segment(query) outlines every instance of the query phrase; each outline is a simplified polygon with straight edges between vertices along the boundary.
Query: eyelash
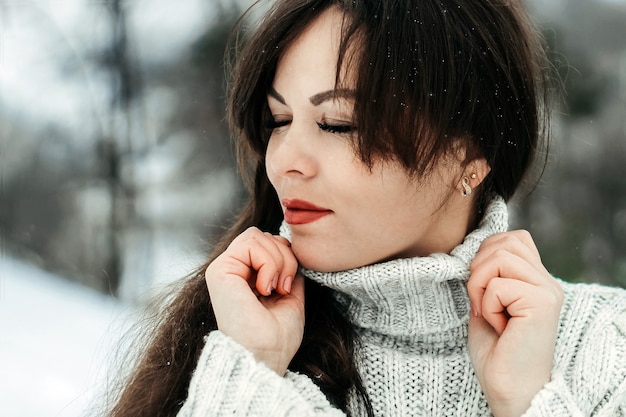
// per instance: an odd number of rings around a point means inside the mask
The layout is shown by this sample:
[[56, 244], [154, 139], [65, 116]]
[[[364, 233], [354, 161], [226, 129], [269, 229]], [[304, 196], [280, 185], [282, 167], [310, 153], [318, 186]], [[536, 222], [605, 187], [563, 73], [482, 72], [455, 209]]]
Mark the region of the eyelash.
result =
[[[332, 125], [325, 122], [316, 122], [317, 126], [322, 130], [329, 133], [338, 134], [345, 134], [353, 132], [355, 130], [355, 126], [349, 125]], [[289, 120], [278, 121], [274, 120], [270, 120], [267, 124], [267, 128], [271, 130], [277, 129], [286, 126], [292, 122]]]
[[267, 128], [271, 130], [277, 129], [286, 126], [292, 121], [286, 120], [277, 121], [275, 120], [269, 120], [266, 125]]
[[355, 127], [350, 125], [330, 125], [324, 122], [316, 122], [319, 128], [324, 131], [331, 133], [341, 134], [345, 134], [350, 133], [354, 131]]

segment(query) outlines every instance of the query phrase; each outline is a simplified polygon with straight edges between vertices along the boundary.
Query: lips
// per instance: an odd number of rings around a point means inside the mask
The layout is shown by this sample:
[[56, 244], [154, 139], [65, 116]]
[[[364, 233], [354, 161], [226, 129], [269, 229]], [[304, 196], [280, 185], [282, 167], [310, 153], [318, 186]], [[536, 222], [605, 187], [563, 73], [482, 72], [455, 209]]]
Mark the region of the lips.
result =
[[291, 225], [298, 225], [311, 223], [333, 213], [333, 211], [322, 207], [317, 206], [314, 204], [304, 200], [294, 199], [283, 199], [282, 203], [285, 208], [284, 218], [287, 223]]

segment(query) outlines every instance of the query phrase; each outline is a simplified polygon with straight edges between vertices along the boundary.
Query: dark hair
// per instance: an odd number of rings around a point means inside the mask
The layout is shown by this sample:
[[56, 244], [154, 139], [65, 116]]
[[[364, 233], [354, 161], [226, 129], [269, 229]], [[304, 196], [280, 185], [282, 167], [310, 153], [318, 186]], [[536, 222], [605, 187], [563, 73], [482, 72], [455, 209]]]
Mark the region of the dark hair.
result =
[[[376, 157], [398, 159], [411, 174], [422, 175], [428, 173], [442, 155], [460, 141], [469, 151], [468, 158], [485, 157], [492, 170], [481, 186], [484, 196], [499, 194], [507, 200], [515, 193], [542, 146], [548, 113], [543, 110], [547, 97], [545, 77], [546, 60], [540, 38], [517, 0], [475, 1], [454, 0], [438, 1], [394, 1], [364, 0], [358, 1], [295, 0], [288, 2], [278, 2], [246, 44], [235, 67], [228, 114], [238, 139], [238, 145], [245, 155], [246, 170], [264, 169], [262, 165], [269, 132], [265, 127], [268, 116], [266, 97], [280, 56], [306, 24], [330, 6], [340, 7], [346, 14], [343, 42], [338, 63], [348, 60], [355, 68], [357, 81], [354, 115], [359, 132], [357, 150], [364, 163], [371, 164]], [[350, 50], [359, 52], [356, 58], [347, 54]], [[341, 64], [336, 78], [341, 82]], [[264, 176], [254, 180], [268, 181]]]
[[[413, 175], [427, 175], [441, 156], [461, 143], [468, 152], [467, 161], [483, 156], [492, 169], [481, 185], [477, 205], [481, 206], [495, 193], [508, 200], [516, 191], [538, 155], [547, 114], [544, 110], [547, 95], [544, 77], [545, 61], [541, 40], [518, 0], [280, 0], [275, 3], [254, 30], [238, 34], [228, 56], [236, 61], [230, 69], [230, 87], [228, 117], [236, 142], [241, 171], [250, 188], [250, 198], [235, 223], [214, 248], [210, 261], [223, 252], [231, 241], [250, 225], [276, 234], [282, 219], [282, 212], [276, 195], [266, 175], [264, 157], [270, 132], [266, 126], [269, 115], [266, 99], [280, 57], [311, 21], [330, 7], [339, 7], [345, 14], [342, 43], [338, 59], [337, 88], [341, 88], [343, 63], [355, 71], [357, 82], [354, 115], [358, 130], [356, 152], [370, 166], [379, 158], [392, 158], [398, 161]], [[203, 274], [208, 262], [186, 281], [165, 310], [159, 312], [157, 329], [115, 405], [111, 416], [174, 416], [187, 396], [188, 385], [203, 345], [203, 336], [217, 328]], [[301, 347], [288, 368], [310, 376], [336, 406], [346, 411], [349, 392], [355, 392], [371, 414], [371, 408], [353, 360], [353, 353], [358, 340], [351, 326], [336, 308], [331, 291], [307, 281], [305, 334]], [[241, 27], [250, 22], [244, 17], [240, 22]]]

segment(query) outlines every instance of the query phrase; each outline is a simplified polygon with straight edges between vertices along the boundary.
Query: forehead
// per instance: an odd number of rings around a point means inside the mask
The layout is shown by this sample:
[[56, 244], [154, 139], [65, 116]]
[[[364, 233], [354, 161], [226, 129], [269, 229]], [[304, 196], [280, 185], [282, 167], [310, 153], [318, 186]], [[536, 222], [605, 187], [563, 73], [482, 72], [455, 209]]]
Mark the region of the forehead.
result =
[[[275, 73], [274, 86], [280, 91], [280, 84], [284, 81], [289, 81], [295, 78], [306, 79], [311, 82], [323, 83], [328, 91], [336, 88], [337, 75], [337, 66], [342, 40], [345, 17], [344, 13], [336, 7], [330, 7], [310, 22], [285, 50], [279, 59]], [[355, 75], [351, 65], [346, 65], [348, 60], [344, 60], [344, 69], [340, 75], [340, 80], [344, 87], [350, 88], [354, 85], [351, 81]]]
[[[339, 45], [341, 40], [341, 31], [343, 16], [339, 11], [334, 8], [330, 8], [319, 15], [305, 27], [284, 52], [279, 61], [279, 66], [285, 62], [294, 60], [298, 61], [305, 60], [307, 56], [314, 56], [319, 60], [325, 59], [329, 63], [335, 63], [339, 49]], [[330, 60], [334, 54], [334, 59]]]

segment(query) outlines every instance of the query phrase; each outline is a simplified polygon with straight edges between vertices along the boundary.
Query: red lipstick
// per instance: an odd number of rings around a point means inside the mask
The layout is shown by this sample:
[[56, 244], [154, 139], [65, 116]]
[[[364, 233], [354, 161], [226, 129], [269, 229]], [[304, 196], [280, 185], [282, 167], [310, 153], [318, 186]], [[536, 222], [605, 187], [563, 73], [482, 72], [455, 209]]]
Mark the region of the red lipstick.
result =
[[332, 213], [332, 210], [317, 206], [314, 204], [307, 201], [296, 199], [283, 199], [282, 204], [285, 208], [284, 218], [287, 223], [291, 225], [297, 225], [310, 223]]

